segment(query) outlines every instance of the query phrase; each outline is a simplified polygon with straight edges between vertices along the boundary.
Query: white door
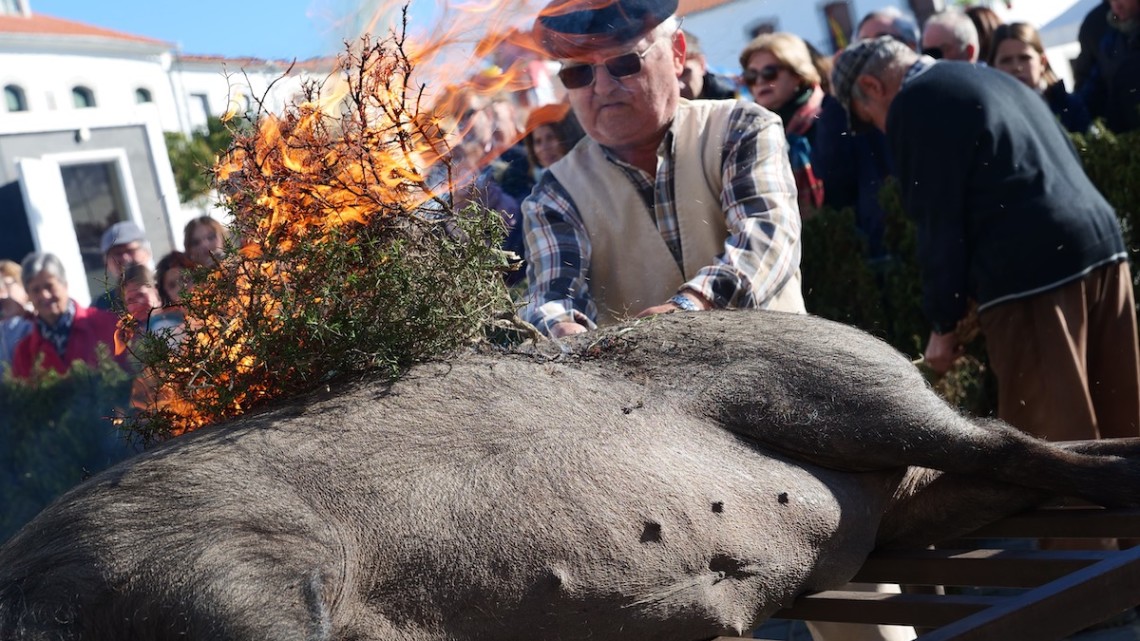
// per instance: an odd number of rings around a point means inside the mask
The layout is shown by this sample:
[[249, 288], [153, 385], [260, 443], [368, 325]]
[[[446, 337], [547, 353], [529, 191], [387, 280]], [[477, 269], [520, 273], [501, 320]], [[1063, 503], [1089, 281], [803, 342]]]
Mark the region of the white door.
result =
[[62, 262], [67, 275], [70, 296], [83, 306], [90, 305], [91, 297], [87, 276], [73, 224], [59, 165], [54, 161], [31, 158], [16, 159], [17, 170], [25, 207], [36, 251], [55, 254]]

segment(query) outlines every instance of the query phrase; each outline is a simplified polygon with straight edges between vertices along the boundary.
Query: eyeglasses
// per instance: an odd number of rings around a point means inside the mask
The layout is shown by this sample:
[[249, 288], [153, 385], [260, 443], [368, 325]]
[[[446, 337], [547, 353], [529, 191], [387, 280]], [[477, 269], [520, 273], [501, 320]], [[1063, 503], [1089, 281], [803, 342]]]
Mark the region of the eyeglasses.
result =
[[784, 68], [783, 66], [773, 64], [767, 65], [758, 70], [749, 68], [744, 71], [742, 75], [742, 80], [745, 86], [752, 86], [756, 84], [760, 81], [767, 82], [773, 82]]
[[[661, 39], [657, 39], [642, 52], [632, 52], [616, 56], [605, 60], [600, 64], [604, 66], [611, 77], [617, 79], [637, 75], [642, 69], [642, 62], [644, 58]], [[564, 67], [558, 72], [558, 76], [566, 89], [578, 89], [592, 85], [595, 79], [594, 69], [599, 64], [583, 64]]]
[[937, 60], [944, 58], [944, 51], [939, 47], [929, 47], [923, 49], [921, 53]]

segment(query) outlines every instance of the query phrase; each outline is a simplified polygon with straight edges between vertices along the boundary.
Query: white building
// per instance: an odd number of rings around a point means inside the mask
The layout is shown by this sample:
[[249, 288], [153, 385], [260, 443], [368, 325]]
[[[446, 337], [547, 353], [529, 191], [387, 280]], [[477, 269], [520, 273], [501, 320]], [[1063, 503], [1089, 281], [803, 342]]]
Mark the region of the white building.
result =
[[[711, 67], [720, 73], [739, 74], [739, 54], [750, 39], [761, 32], [782, 31], [794, 33], [829, 55], [835, 51], [836, 29], [847, 38], [863, 16], [872, 11], [890, 5], [898, 8], [923, 23], [929, 15], [955, 3], [944, 0], [825, 0], [814, 2], [799, 0], [680, 0], [678, 13], [684, 17], [683, 28], [697, 35]], [[1006, 22], [1025, 21], [1040, 28], [1054, 68], [1071, 89], [1071, 68], [1066, 63], [1080, 52], [1076, 43], [1076, 29], [1071, 20], [1065, 23], [1066, 29], [1054, 31], [1053, 21], [1062, 15], [1077, 16], [1076, 23], [1100, 0], [999, 0], [986, 3]]]
[[119, 220], [133, 220], [145, 230], [156, 258], [182, 246], [182, 229], [188, 219], [202, 212], [180, 204], [162, 132], [191, 132], [206, 125], [207, 116], [233, 111], [243, 113], [263, 102], [268, 111], [278, 111], [297, 94], [305, 77], [324, 79], [333, 65], [320, 60], [302, 63], [283, 79], [288, 62], [185, 55], [171, 43], [33, 13], [28, 0], [4, 0], [0, 2], [0, 84], [4, 89], [4, 102], [0, 107], [0, 257], [20, 261], [29, 251], [51, 251], [64, 260], [74, 298], [85, 304], [104, 289], [105, 277], [98, 243], [103, 230]]

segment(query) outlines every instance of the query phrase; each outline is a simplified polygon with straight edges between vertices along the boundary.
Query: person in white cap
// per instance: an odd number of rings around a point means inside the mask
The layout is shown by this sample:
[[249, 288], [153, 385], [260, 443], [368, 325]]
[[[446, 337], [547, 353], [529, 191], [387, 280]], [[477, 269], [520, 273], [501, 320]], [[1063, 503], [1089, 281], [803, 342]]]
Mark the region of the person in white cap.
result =
[[121, 277], [127, 267], [133, 264], [149, 265], [152, 260], [152, 254], [149, 242], [144, 233], [136, 224], [130, 221], [123, 221], [112, 225], [102, 234], [100, 247], [107, 274], [106, 292], [92, 302], [92, 307], [104, 310], [122, 310], [123, 306], [118, 294]]

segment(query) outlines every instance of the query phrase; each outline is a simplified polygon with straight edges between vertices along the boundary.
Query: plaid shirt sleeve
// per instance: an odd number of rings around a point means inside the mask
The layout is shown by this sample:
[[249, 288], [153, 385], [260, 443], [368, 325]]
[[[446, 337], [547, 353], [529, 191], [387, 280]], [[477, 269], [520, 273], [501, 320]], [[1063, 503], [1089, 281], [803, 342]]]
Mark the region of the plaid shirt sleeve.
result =
[[596, 328], [597, 309], [589, 292], [587, 278], [591, 254], [591, 245], [583, 223], [572, 200], [551, 172], [546, 171], [528, 198], [522, 203], [523, 225], [527, 255], [528, 302], [518, 314], [547, 335], [554, 324], [565, 321], [573, 321], [592, 329]]
[[785, 134], [779, 122], [750, 103], [739, 103], [731, 115], [722, 166], [723, 185], [721, 199], [729, 235], [725, 242], [725, 251], [681, 288], [697, 292], [713, 303], [714, 307], [764, 308], [799, 269], [801, 250], [799, 237], [801, 226], [795, 183], [790, 164]]

